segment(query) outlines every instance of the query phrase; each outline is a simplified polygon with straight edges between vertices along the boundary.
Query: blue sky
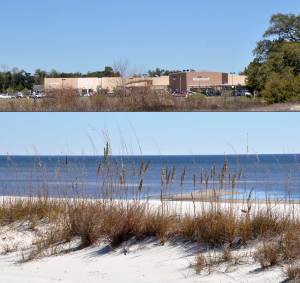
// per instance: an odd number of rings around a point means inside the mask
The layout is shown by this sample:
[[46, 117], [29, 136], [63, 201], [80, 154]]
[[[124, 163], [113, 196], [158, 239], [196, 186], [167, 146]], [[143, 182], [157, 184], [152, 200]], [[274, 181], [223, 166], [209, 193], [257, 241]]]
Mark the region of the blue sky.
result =
[[0, 63], [11, 67], [17, 67], [32, 71], [38, 68], [49, 70], [54, 68], [60, 71], [80, 71], [97, 70], [118, 61], [128, 59], [131, 67], [131, 71], [142, 72], [155, 67], [181, 69], [192, 68], [201, 70], [240, 71], [250, 62], [255, 44], [266, 29], [271, 15], [278, 12], [287, 13], [300, 13], [300, 1], [294, 0], [226, 0], [187, 0], [183, 1], [173, 0], [118, 0], [110, 1], [88, 0], [26, 0], [20, 0], [10, 1], [0, 0], [1, 8], [0, 24], [1, 28]]
[[114, 154], [140, 154], [140, 146], [143, 155], [202, 154], [244, 154], [247, 150], [247, 132], [249, 136], [249, 153], [300, 153], [300, 117], [299, 113], [166, 113], [25, 113], [0, 113], [1, 128], [0, 149], [0, 154], [38, 154], [42, 155], [53, 154], [67, 154], [78, 155], [101, 154], [105, 139], [102, 132], [109, 136]]

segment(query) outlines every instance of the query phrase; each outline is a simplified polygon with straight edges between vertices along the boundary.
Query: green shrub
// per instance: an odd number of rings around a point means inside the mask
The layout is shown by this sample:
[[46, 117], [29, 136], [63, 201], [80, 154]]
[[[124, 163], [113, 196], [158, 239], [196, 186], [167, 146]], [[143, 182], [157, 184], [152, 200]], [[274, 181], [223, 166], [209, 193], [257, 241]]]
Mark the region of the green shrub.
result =
[[272, 73], [267, 81], [264, 89], [262, 92], [262, 96], [268, 101], [274, 103], [282, 102], [286, 102], [290, 100], [300, 98], [300, 75], [296, 76], [293, 75], [292, 72], [287, 72], [283, 74]]

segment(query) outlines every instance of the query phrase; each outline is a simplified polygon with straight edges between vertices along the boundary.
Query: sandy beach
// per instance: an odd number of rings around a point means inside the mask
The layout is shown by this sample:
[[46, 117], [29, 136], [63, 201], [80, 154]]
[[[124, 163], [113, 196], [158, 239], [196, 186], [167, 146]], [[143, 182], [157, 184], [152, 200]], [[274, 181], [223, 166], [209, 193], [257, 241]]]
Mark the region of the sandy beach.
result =
[[[54, 282], [81, 283], [87, 281], [91, 283], [102, 282], [117, 283], [122, 282], [127, 283], [161, 283], [172, 282], [176, 283], [205, 282], [215, 283], [220, 282], [283, 282], [285, 278], [281, 265], [262, 270], [259, 263], [252, 258], [259, 243], [255, 243], [232, 252], [238, 259], [235, 263], [229, 262], [220, 263], [209, 272], [205, 271], [199, 275], [195, 273], [193, 266], [195, 258], [200, 251], [207, 257], [216, 256], [222, 252], [217, 249], [204, 251], [198, 245], [183, 241], [167, 241], [164, 245], [152, 237], [138, 242], [134, 240], [125, 241], [120, 247], [112, 248], [106, 241], [100, 241], [90, 247], [83, 249], [77, 249], [79, 241], [75, 238], [71, 242], [66, 244], [54, 255], [48, 254], [28, 262], [22, 262], [24, 258], [30, 251], [39, 234], [49, 228], [43, 221], [33, 229], [27, 221], [21, 221], [0, 227], [0, 282], [25, 283], [50, 283]], [[186, 201], [179, 202], [173, 200], [164, 203], [169, 212], [179, 214], [188, 214], [192, 215], [195, 211], [199, 211], [210, 207], [211, 203]], [[242, 215], [246, 204], [226, 202], [218, 202], [217, 205], [224, 209], [232, 208]], [[292, 209], [299, 212], [299, 205], [289, 206], [285, 203], [273, 203], [273, 208], [284, 214], [289, 214]], [[148, 204], [154, 210], [161, 209], [161, 200], [149, 200]], [[2, 197], [2, 202], [15, 201], [28, 198]], [[253, 204], [253, 212], [256, 208], [262, 208], [262, 203]], [[58, 202], [65, 201], [64, 199], [51, 199]], [[94, 203], [96, 200], [87, 200]]]
[[[197, 275], [192, 267], [198, 249], [190, 244], [180, 243], [176, 244], [168, 243], [162, 246], [159, 242], [149, 240], [141, 243], [126, 243], [117, 249], [112, 249], [104, 243], [100, 243], [95, 247], [89, 248], [60, 255], [43, 258], [26, 263], [19, 262], [22, 258], [22, 252], [18, 251], [4, 254], [3, 246], [10, 245], [12, 249], [17, 246], [19, 250], [26, 252], [26, 248], [34, 238], [34, 232], [28, 230], [25, 223], [10, 228], [0, 227], [0, 245], [1, 249], [0, 262], [0, 282], [23, 283], [51, 283], [55, 282], [78, 283], [88, 282], [93, 283], [105, 282], [112, 283], [161, 283], [172, 282], [176, 283], [209, 282], [213, 283], [222, 282], [228, 283], [235, 282], [259, 282], [263, 283], [270, 282], [282, 282], [285, 278], [280, 267], [276, 267], [261, 271], [260, 266], [251, 259], [252, 249], [250, 248], [238, 251], [239, 255], [244, 255], [238, 264], [231, 264], [225, 263], [220, 265], [210, 274], [206, 273]], [[124, 247], [129, 252], [124, 256]]]

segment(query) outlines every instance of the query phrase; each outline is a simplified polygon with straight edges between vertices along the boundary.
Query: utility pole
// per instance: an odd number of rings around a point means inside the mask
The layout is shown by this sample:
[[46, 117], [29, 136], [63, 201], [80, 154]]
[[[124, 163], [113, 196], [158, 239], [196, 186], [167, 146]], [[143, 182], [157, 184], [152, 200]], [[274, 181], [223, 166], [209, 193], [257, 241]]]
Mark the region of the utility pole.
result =
[[232, 94], [235, 95], [236, 95], [235, 91], [234, 80], [234, 76], [235, 72], [230, 72], [231, 78], [231, 84]]

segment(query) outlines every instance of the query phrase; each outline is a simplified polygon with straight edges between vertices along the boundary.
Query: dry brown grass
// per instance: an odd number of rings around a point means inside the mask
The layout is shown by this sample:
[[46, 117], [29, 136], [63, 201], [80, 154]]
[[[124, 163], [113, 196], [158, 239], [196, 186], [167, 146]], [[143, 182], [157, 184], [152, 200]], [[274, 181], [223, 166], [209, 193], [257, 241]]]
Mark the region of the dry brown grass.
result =
[[285, 273], [289, 281], [290, 282], [299, 283], [300, 281], [300, 265], [298, 264], [292, 264], [294, 265], [290, 265], [286, 268]]
[[94, 244], [100, 236], [101, 220], [105, 211], [99, 206], [92, 204], [87, 205], [82, 202], [80, 202], [73, 205], [68, 205], [68, 206], [63, 223], [65, 233], [63, 234], [67, 236], [67, 240], [77, 236], [81, 238], [81, 247], [83, 248]]
[[226, 247], [225, 247], [220, 255], [220, 253], [210, 253], [207, 255], [201, 254], [196, 257], [195, 260], [194, 264], [192, 266], [195, 270], [197, 274], [199, 274], [206, 270], [209, 274], [212, 273], [215, 268], [221, 264], [227, 263], [230, 264], [235, 264], [238, 262], [238, 258], [233, 256], [230, 250]]
[[222, 261], [225, 262], [230, 262], [234, 260], [235, 259], [232, 254], [231, 250], [227, 247], [226, 246], [223, 250], [222, 257]]
[[200, 255], [196, 257], [195, 262], [193, 266], [197, 274], [200, 274], [207, 266], [207, 260], [205, 256], [201, 254]]
[[70, 237], [77, 236], [81, 238], [81, 247], [86, 247], [94, 244], [100, 239], [108, 240], [111, 245], [115, 247], [132, 238], [139, 240], [149, 237], [156, 237], [162, 241], [168, 231], [168, 227], [172, 222], [169, 217], [164, 217], [158, 212], [151, 212], [145, 204], [136, 202], [132, 203], [125, 203], [121, 202], [117, 204], [105, 201], [98, 201], [94, 202], [83, 202], [79, 204], [69, 204], [65, 217], [64, 224], [65, 230]]
[[9, 199], [3, 199], [0, 203], [0, 225], [4, 225], [12, 223], [18, 221], [29, 221], [34, 224], [38, 221], [46, 218], [49, 222], [53, 221], [59, 217], [64, 210], [64, 203], [49, 199], [47, 198], [41, 197], [39, 198], [21, 198], [17, 199], [13, 198]]
[[[168, 201], [162, 204], [164, 209], [157, 207], [153, 208], [147, 202], [139, 201], [92, 200], [75, 198], [66, 200], [52, 200], [47, 198], [4, 200], [0, 206], [0, 214], [1, 224], [5, 225], [17, 221], [28, 221], [37, 226], [41, 223], [50, 223], [46, 230], [35, 239], [32, 250], [22, 257], [24, 262], [68, 251], [63, 245], [79, 240], [77, 248], [82, 249], [104, 241], [115, 248], [131, 240], [140, 241], [151, 237], [163, 244], [168, 241], [179, 243], [183, 240], [196, 243], [208, 251], [220, 251], [209, 256], [199, 255], [193, 265], [197, 274], [206, 271], [211, 274], [220, 264], [228, 263], [229, 265], [236, 264], [237, 260], [232, 254], [232, 249], [263, 242], [255, 254], [255, 260], [259, 262], [262, 268], [267, 268], [279, 264], [292, 264], [300, 259], [300, 220], [288, 216], [284, 217], [269, 209], [258, 209], [257, 213], [246, 215], [235, 213], [229, 208], [221, 208], [213, 204], [202, 209], [198, 209], [196, 214], [179, 215], [167, 209]], [[241, 245], [233, 246], [236, 241], [241, 241]], [[290, 270], [288, 277], [293, 277], [292, 272], [297, 272]]]
[[292, 261], [300, 259], [300, 230], [299, 223], [297, 222], [291, 224], [290, 228], [282, 232], [282, 234], [280, 240], [280, 244], [282, 252], [283, 257], [285, 260]]
[[[296, 221], [291, 221], [289, 226], [287, 226], [285, 230], [279, 232], [271, 241], [269, 236], [268, 238], [269, 240], [263, 242], [263, 246], [258, 249], [255, 255], [255, 257], [259, 262], [262, 268], [270, 267], [278, 264], [285, 263], [290, 263], [297, 262], [300, 258], [300, 244], [299, 221], [295, 222]], [[285, 222], [286, 225], [286, 219]]]
[[181, 216], [167, 209], [168, 202], [161, 204], [164, 209], [150, 207], [149, 203], [142, 201], [89, 200], [74, 198], [61, 200], [44, 197], [38, 198], [19, 198], [3, 199], [0, 205], [0, 223], [3, 225], [22, 220], [35, 222], [46, 218], [48, 222], [61, 221], [72, 236], [81, 236], [85, 246], [95, 243], [97, 237], [103, 235], [115, 243], [134, 237], [140, 238], [151, 236], [161, 238], [183, 238], [213, 247], [221, 247], [227, 244], [231, 245], [236, 238], [241, 238], [245, 244], [249, 241], [260, 239], [268, 239], [276, 237], [280, 237], [281, 246], [286, 250], [286, 258], [292, 258], [288, 251], [293, 251], [293, 255], [297, 257], [300, 250], [296, 248], [300, 242], [300, 221], [287, 216], [281, 216], [271, 210], [261, 210], [245, 217], [229, 208], [223, 208], [212, 205], [205, 208], [199, 207], [196, 214], [188, 214]]
[[106, 112], [110, 111], [115, 112], [123, 111], [138, 112], [142, 111], [153, 112], [162, 111], [166, 112], [179, 111], [233, 111], [252, 110], [256, 107], [265, 107], [265, 103], [259, 99], [251, 99], [243, 97], [207, 97], [203, 95], [197, 95], [186, 98], [182, 98], [174, 97], [166, 92], [160, 92], [146, 88], [142, 88], [134, 89], [118, 92], [113, 95], [103, 94], [91, 97], [79, 97], [77, 91], [69, 89], [47, 93], [47, 97], [42, 99], [22, 99], [0, 100], [0, 111], [4, 111], [49, 112], [81, 112], [96, 111]]
[[226, 243], [232, 243], [237, 234], [238, 224], [238, 220], [237, 216], [227, 211], [215, 210], [204, 211], [200, 214], [193, 216], [187, 216], [182, 219], [180, 225], [179, 233], [185, 238], [196, 241], [203, 244], [207, 244], [213, 247], [218, 247], [222, 246]]
[[[0, 217], [2, 225], [22, 220], [28, 220], [32, 222], [37, 222], [45, 219], [50, 223], [59, 223], [61, 233], [57, 233], [59, 241], [69, 241], [74, 237], [80, 237], [82, 248], [95, 244], [99, 240], [108, 240], [113, 246], [117, 246], [132, 238], [140, 240], [149, 237], [155, 237], [162, 242], [174, 239], [184, 239], [215, 248], [220, 248], [227, 244], [230, 248], [236, 239], [243, 238], [243, 243], [254, 240], [270, 239], [276, 237], [280, 239], [280, 251], [285, 258], [299, 258], [299, 233], [295, 231], [295, 227], [300, 227], [299, 222], [282, 217], [275, 217], [270, 211], [262, 217], [262, 211], [258, 215], [249, 216], [246, 225], [243, 216], [234, 213], [228, 209], [217, 209], [207, 208], [195, 215], [180, 216], [170, 212], [164, 212], [159, 208], [151, 208], [146, 202], [140, 201], [89, 200], [75, 199], [61, 201], [44, 198], [30, 199], [25, 198], [3, 202], [0, 208]], [[265, 244], [263, 251], [268, 252], [272, 248]], [[242, 231], [246, 230], [247, 234]]]
[[286, 217], [282, 215], [278, 215], [275, 211], [269, 210], [265, 211], [260, 211], [255, 214], [253, 218], [252, 216], [251, 227], [252, 233], [255, 238], [258, 237], [272, 237], [272, 236], [281, 234], [287, 227], [290, 223], [289, 218]]
[[273, 266], [278, 264], [281, 260], [281, 256], [280, 249], [279, 245], [275, 242], [264, 242], [262, 247], [258, 249], [258, 250], [255, 256], [262, 268], [265, 268]]

